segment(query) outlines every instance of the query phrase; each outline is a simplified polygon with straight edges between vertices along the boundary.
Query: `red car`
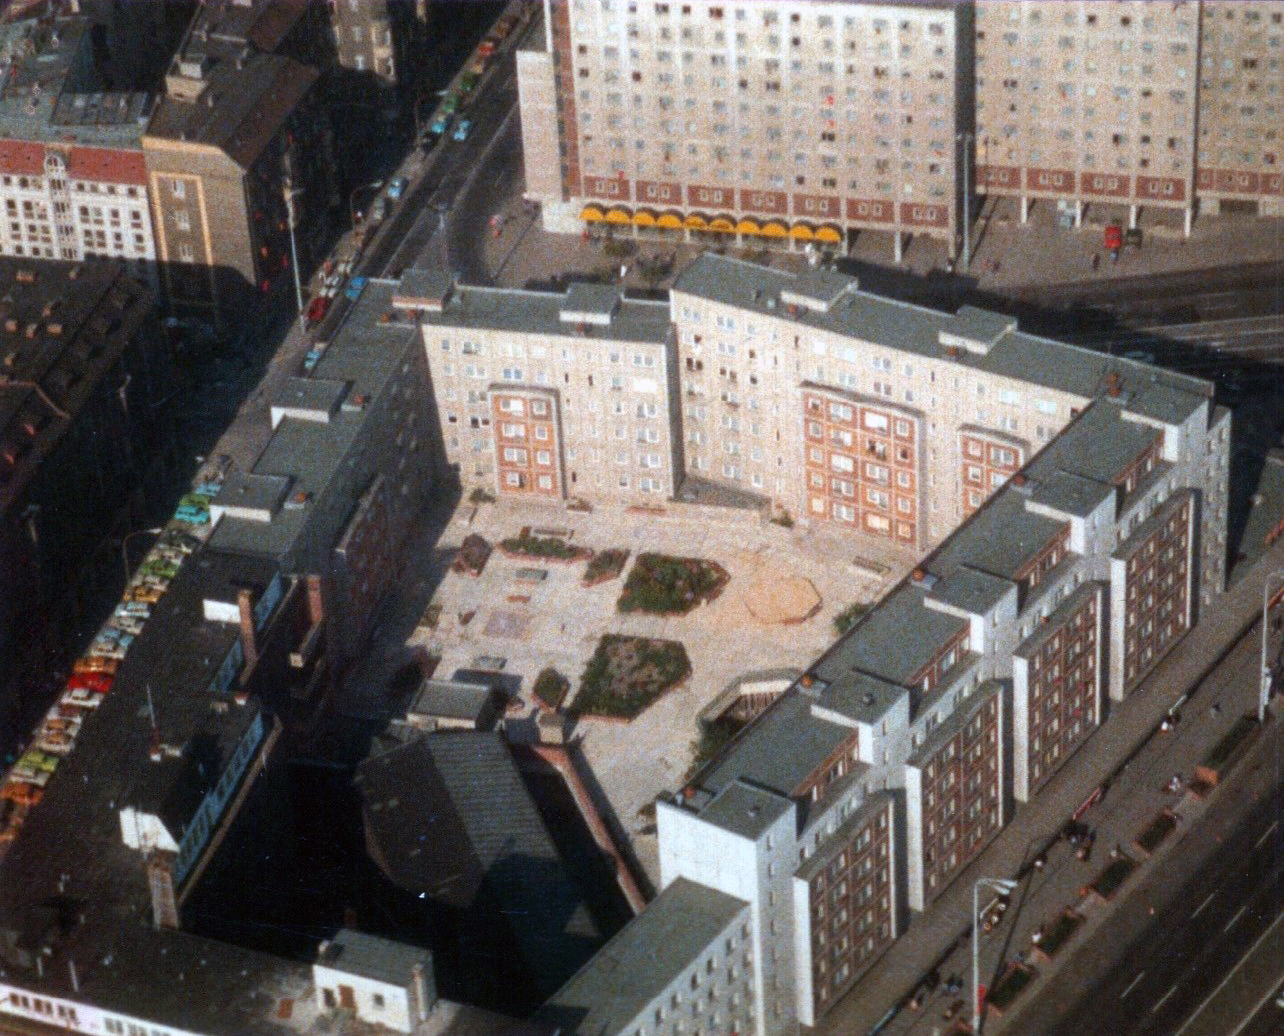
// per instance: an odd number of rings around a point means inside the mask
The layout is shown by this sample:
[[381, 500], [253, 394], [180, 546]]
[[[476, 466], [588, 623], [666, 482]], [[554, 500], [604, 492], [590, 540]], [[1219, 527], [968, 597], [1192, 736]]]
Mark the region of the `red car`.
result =
[[327, 313], [331, 300], [330, 296], [318, 295], [312, 299], [307, 308], [305, 314], [305, 318], [308, 324], [313, 325], [320, 322]]
[[72, 674], [66, 684], [66, 689], [70, 690], [78, 688], [100, 692], [106, 694], [111, 688], [114, 680], [113, 676], [103, 672], [81, 672]]

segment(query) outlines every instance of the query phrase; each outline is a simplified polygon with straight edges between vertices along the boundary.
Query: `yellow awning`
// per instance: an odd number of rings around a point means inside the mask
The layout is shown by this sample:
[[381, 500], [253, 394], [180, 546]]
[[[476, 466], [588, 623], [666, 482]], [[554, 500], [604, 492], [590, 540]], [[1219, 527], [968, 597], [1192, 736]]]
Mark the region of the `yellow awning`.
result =
[[654, 212], [646, 209], [640, 209], [634, 213], [632, 222], [635, 226], [652, 227], [656, 226], [656, 216]]
[[795, 223], [790, 229], [789, 233], [791, 237], [800, 240], [812, 240], [816, 237], [812, 227], [805, 223]]
[[815, 235], [815, 239], [821, 242], [837, 244], [841, 244], [843, 239], [842, 233], [840, 229], [831, 225], [823, 225], [816, 230]]
[[706, 218], [702, 215], [697, 213], [690, 213], [685, 218], [685, 226], [692, 229], [704, 229], [708, 226]]
[[787, 237], [789, 233], [788, 228], [782, 223], [774, 220], [763, 223], [761, 231], [763, 236], [778, 238]]
[[587, 205], [582, 208], [580, 215], [581, 219], [588, 222], [595, 222], [602, 221], [604, 217], [602, 210], [598, 207], [594, 205]]
[[715, 231], [726, 233], [735, 233], [736, 228], [733, 219], [723, 216], [719, 216], [711, 220], [709, 224], [709, 229]]
[[605, 216], [605, 221], [612, 224], [621, 225], [629, 225], [632, 221], [632, 216], [628, 209], [616, 207], [609, 210]]
[[745, 234], [758, 235], [762, 233], [762, 227], [754, 220], [746, 218], [740, 220], [736, 228], [738, 233]]
[[681, 215], [673, 212], [664, 212], [659, 217], [657, 221], [657, 226], [668, 229], [680, 229], [683, 225], [683, 219]]

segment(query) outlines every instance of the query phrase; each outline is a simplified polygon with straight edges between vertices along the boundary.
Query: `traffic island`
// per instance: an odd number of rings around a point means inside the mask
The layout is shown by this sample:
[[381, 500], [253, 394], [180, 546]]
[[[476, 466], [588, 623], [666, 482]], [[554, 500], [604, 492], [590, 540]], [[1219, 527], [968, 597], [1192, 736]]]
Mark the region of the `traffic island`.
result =
[[1154, 818], [1140, 831], [1131, 844], [1134, 849], [1142, 858], [1147, 858], [1152, 855], [1176, 828], [1177, 822], [1175, 815], [1169, 810], [1165, 809]]
[[661, 615], [685, 615], [699, 605], [717, 599], [729, 580], [729, 574], [717, 563], [697, 558], [676, 557], [655, 553], [643, 553], [638, 556], [630, 572], [617, 605], [623, 613], [639, 612]]
[[1136, 866], [1136, 862], [1127, 856], [1122, 856], [1110, 864], [1095, 880], [1079, 889], [1083, 898], [1094, 898], [1102, 902], [1110, 902]]
[[1037, 971], [1029, 966], [1015, 962], [1009, 962], [1002, 975], [986, 995], [986, 1013], [993, 1012], [996, 1017], [1000, 1017], [1009, 1009], [1020, 994], [1037, 976]]
[[570, 711], [576, 716], [588, 716], [628, 722], [635, 718], [668, 691], [688, 678], [691, 673], [691, 665], [684, 645], [676, 641], [609, 634], [602, 637], [581, 678], [580, 687]]

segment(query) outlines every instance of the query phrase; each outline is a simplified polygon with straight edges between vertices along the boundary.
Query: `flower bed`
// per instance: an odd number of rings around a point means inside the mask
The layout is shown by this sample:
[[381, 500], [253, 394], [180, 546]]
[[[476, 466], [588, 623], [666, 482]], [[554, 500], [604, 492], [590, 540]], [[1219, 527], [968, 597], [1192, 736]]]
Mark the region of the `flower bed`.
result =
[[630, 554], [629, 550], [621, 548], [611, 548], [597, 552], [589, 562], [582, 580], [582, 586], [589, 587], [617, 578], [621, 573]]
[[492, 551], [491, 544], [483, 537], [476, 533], [466, 536], [456, 556], [452, 562], [452, 570], [475, 577], [480, 575]]
[[544, 537], [526, 534], [500, 540], [500, 548], [506, 555], [514, 557], [529, 557], [555, 561], [574, 562], [591, 557], [593, 552], [586, 548], [572, 547], [559, 537]]
[[532, 695], [547, 708], [555, 710], [559, 708], [564, 700], [570, 687], [570, 681], [555, 668], [549, 667], [542, 670], [537, 676], [532, 686]]
[[1230, 730], [1209, 752], [1196, 770], [1196, 776], [1214, 787], [1235, 764], [1247, 750], [1259, 728], [1256, 718], [1248, 716], [1241, 716]]
[[1163, 810], [1137, 835], [1133, 843], [1134, 848], [1144, 856], [1149, 856], [1154, 853], [1163, 842], [1176, 828], [1176, 818], [1169, 810]]
[[1082, 915], [1072, 910], [1066, 909], [1053, 921], [1041, 929], [1043, 934], [1034, 951], [1045, 959], [1050, 959], [1068, 940], [1084, 919]]
[[1037, 975], [1033, 968], [1016, 963], [1010, 963], [1004, 973], [989, 991], [986, 997], [987, 1005], [1000, 1015], [1011, 1006], [1016, 998]]
[[1126, 856], [1122, 856], [1113, 862], [1091, 883], [1080, 890], [1083, 895], [1094, 895], [1104, 901], [1110, 901], [1136, 866], [1136, 862]]
[[571, 711], [577, 715], [594, 715], [628, 720], [634, 718], [672, 687], [685, 680], [691, 673], [690, 662], [683, 644], [674, 641], [608, 634], [602, 637], [580, 680], [580, 686]]
[[730, 579], [728, 573], [718, 564], [698, 558], [683, 558], [651, 553], [639, 554], [627, 579], [618, 604], [619, 611], [669, 615], [686, 614], [703, 602], [715, 600]]

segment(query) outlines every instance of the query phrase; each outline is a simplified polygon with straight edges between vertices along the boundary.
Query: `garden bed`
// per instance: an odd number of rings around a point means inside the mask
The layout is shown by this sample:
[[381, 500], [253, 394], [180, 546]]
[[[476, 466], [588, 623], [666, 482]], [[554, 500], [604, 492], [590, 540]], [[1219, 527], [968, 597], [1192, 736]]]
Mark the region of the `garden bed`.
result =
[[628, 720], [636, 717], [667, 691], [688, 678], [692, 670], [684, 645], [675, 641], [609, 634], [602, 637], [581, 678], [580, 686], [571, 711], [577, 715], [600, 716]]
[[532, 694], [544, 707], [554, 710], [560, 708], [570, 688], [570, 681], [555, 668], [549, 667], [542, 670], [537, 676], [532, 686]]
[[1230, 730], [1209, 752], [1196, 770], [1196, 776], [1210, 785], [1216, 786], [1247, 750], [1260, 727], [1253, 716], [1241, 716]]
[[1051, 922], [1041, 928], [1042, 936], [1035, 948], [1035, 955], [1048, 962], [1065, 944], [1084, 920], [1083, 915], [1066, 908]]
[[597, 552], [587, 565], [582, 581], [583, 587], [590, 587], [616, 578], [621, 574], [630, 554], [629, 549], [617, 548], [611, 548]]
[[592, 557], [592, 551], [586, 548], [573, 547], [560, 538], [552, 536], [543, 537], [522, 532], [523, 534], [501, 540], [499, 546], [506, 556], [513, 557], [537, 558], [549, 561], [574, 562]]
[[1080, 891], [1085, 896], [1093, 896], [1107, 902], [1113, 897], [1136, 866], [1136, 862], [1126, 856], [1122, 856], [1113, 862], [1092, 882]]
[[696, 558], [684, 558], [652, 553], [643, 553], [638, 556], [630, 572], [618, 602], [619, 611], [627, 613], [636, 612], [665, 615], [686, 614], [701, 604], [716, 599], [730, 579], [726, 570], [714, 562]]
[[451, 565], [453, 571], [475, 577], [480, 575], [492, 551], [491, 545], [484, 537], [474, 533], [467, 536], [463, 541]]
[[1017, 997], [1037, 976], [1037, 972], [1028, 966], [1013, 962], [1008, 965], [1003, 974], [986, 995], [987, 1007], [999, 1015], [1010, 1008]]
[[1133, 846], [1144, 858], [1152, 855], [1169, 835], [1175, 830], [1177, 823], [1175, 815], [1170, 810], [1163, 810], [1137, 835], [1133, 842]]

